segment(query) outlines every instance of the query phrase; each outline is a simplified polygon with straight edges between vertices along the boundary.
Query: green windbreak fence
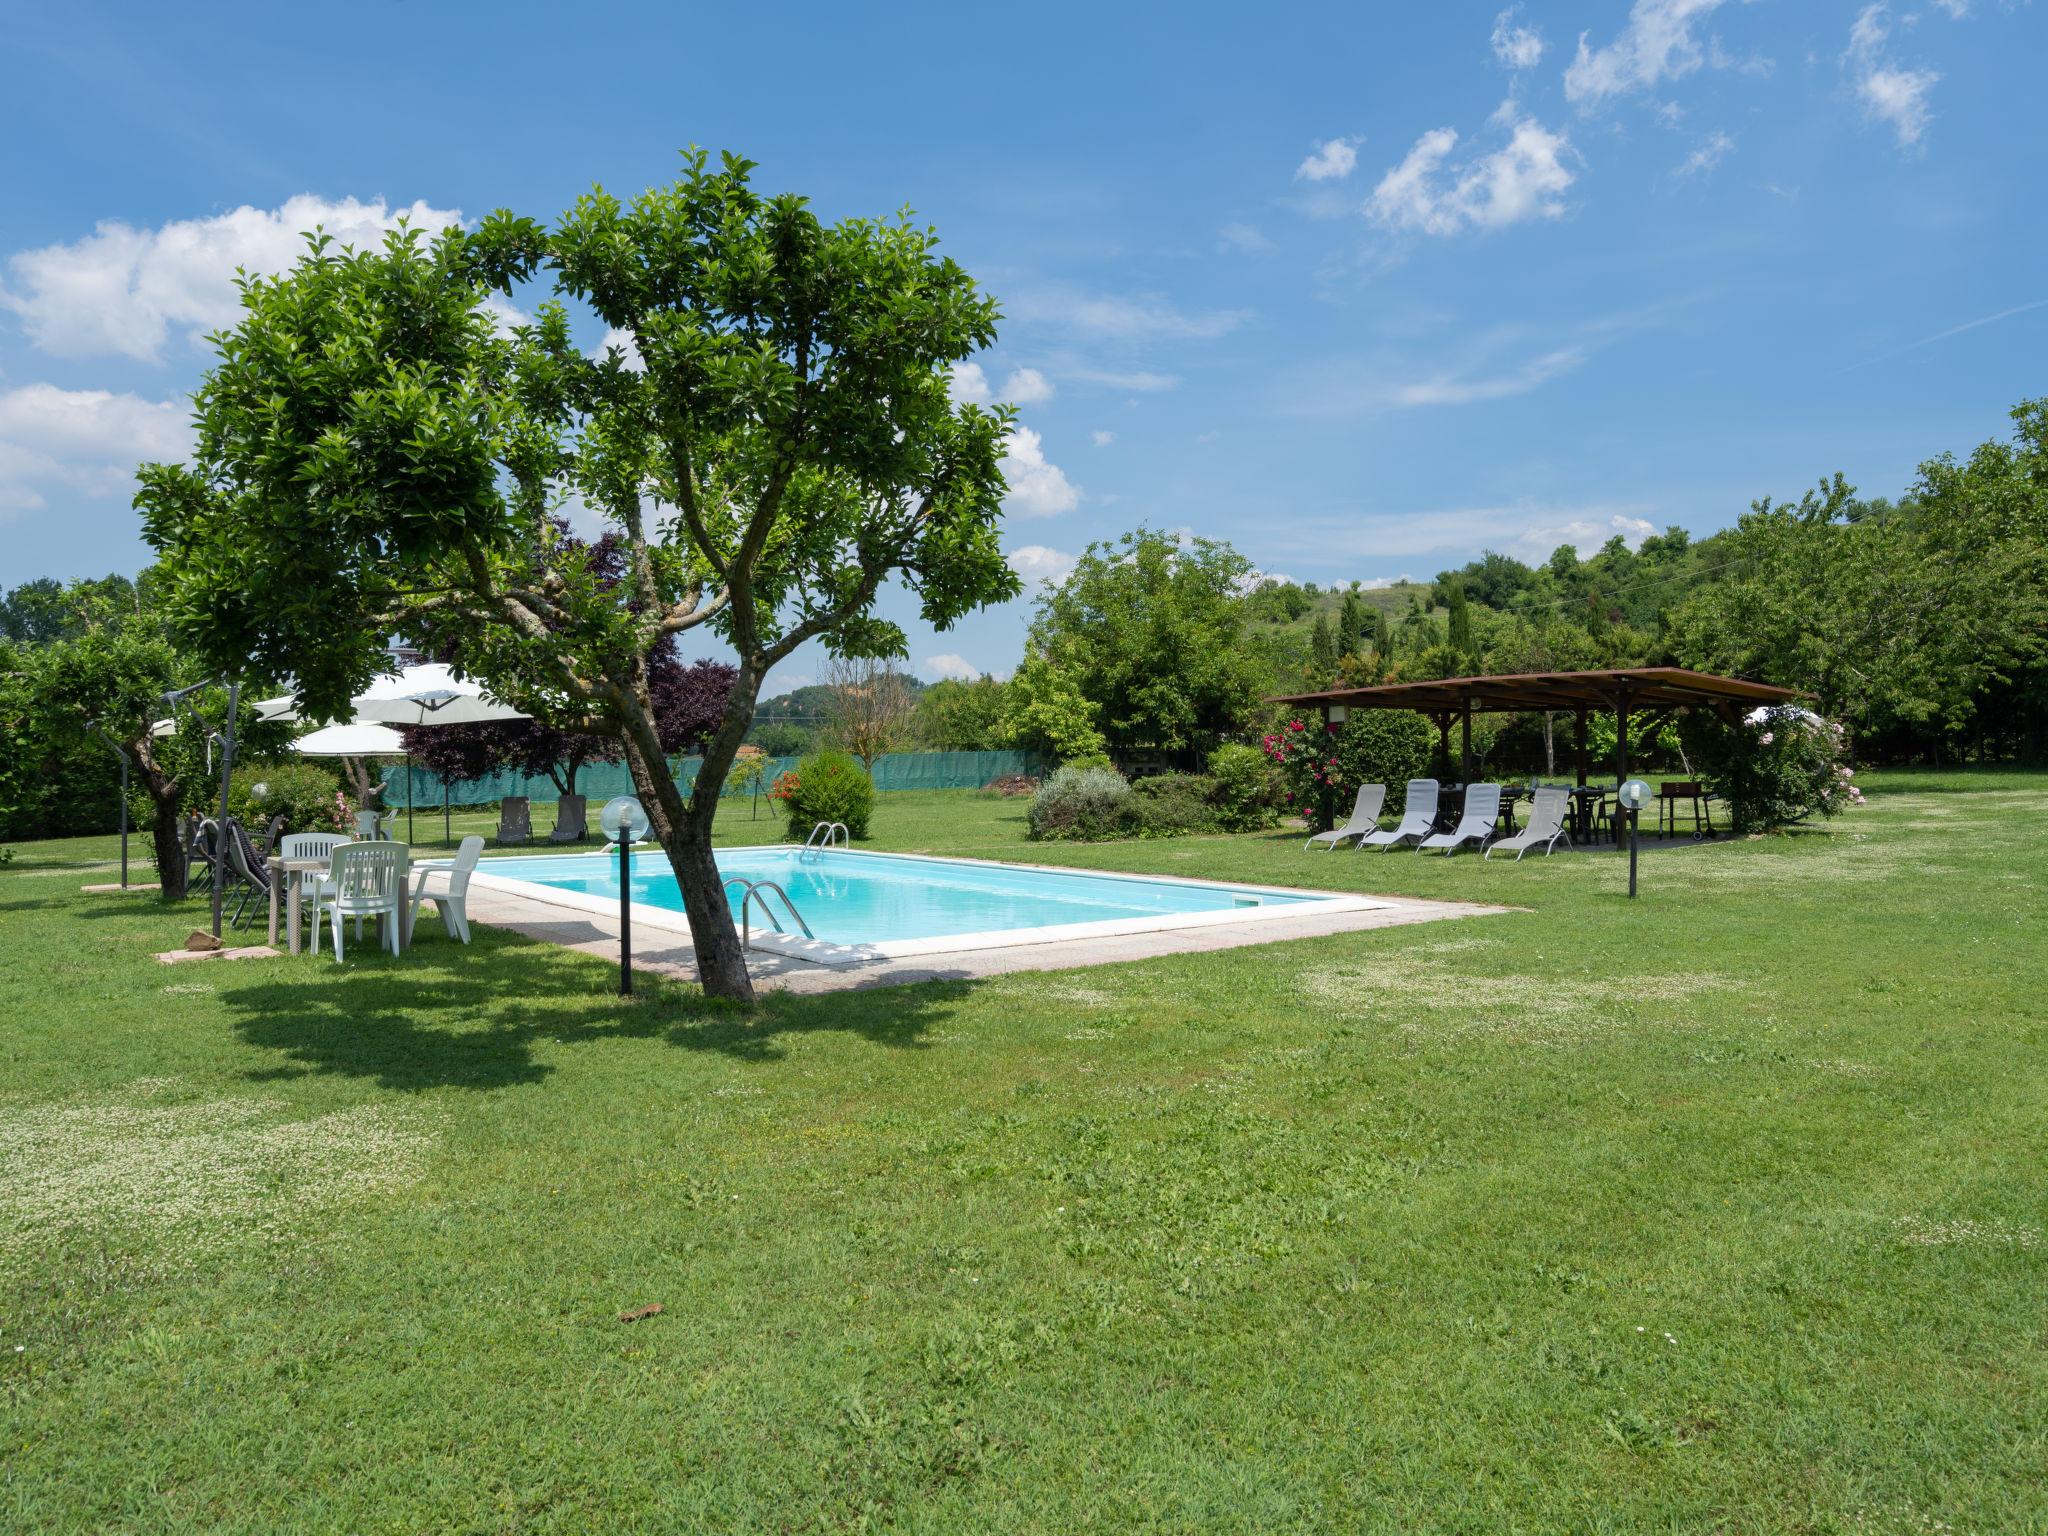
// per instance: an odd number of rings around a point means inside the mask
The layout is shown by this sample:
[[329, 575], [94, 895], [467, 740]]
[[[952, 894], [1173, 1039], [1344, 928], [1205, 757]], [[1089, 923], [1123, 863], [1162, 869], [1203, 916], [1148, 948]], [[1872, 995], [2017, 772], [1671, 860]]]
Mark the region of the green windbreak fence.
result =
[[[1019, 774], [1041, 775], [1051, 770], [1053, 760], [1041, 754], [1019, 751], [885, 753], [875, 762], [874, 779], [878, 792], [918, 789], [977, 788], [998, 777]], [[560, 793], [548, 777], [500, 772], [475, 780], [452, 782], [446, 786], [449, 803], [460, 805], [490, 804], [511, 796], [523, 796], [536, 801], [553, 801]], [[443, 802], [444, 784], [438, 775], [416, 767], [411, 770], [410, 803], [407, 797], [407, 768], [401, 763], [384, 769], [384, 806], [439, 807]], [[611, 797], [636, 793], [625, 765], [600, 763], [586, 766], [577, 775], [577, 792], [594, 806]], [[680, 759], [673, 765], [685, 790], [693, 784], [702, 759]], [[761, 786], [763, 794], [779, 772], [795, 767], [799, 758], [771, 758]]]

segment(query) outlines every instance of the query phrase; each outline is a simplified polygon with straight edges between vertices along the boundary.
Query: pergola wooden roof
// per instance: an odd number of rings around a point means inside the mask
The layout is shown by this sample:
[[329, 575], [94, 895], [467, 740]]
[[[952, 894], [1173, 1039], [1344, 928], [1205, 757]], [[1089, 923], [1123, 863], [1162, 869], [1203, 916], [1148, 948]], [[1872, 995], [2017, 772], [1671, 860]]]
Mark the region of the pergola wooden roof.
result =
[[1801, 697], [1794, 689], [1672, 667], [1649, 667], [1618, 670], [1494, 675], [1411, 682], [1277, 697], [1270, 702], [1328, 707], [1409, 709], [1428, 714], [1474, 711], [1525, 711], [1775, 704]]
[[1449, 758], [1449, 730], [1452, 720], [1463, 721], [1463, 772], [1470, 779], [1471, 717], [1474, 712], [1570, 711], [1576, 719], [1577, 782], [1587, 783], [1586, 720], [1591, 710], [1612, 711], [1617, 719], [1618, 778], [1627, 778], [1630, 714], [1647, 708], [1665, 716], [1683, 707], [1711, 707], [1732, 719], [1737, 708], [1787, 703], [1803, 696], [1793, 689], [1673, 667], [1645, 667], [1615, 670], [1494, 675], [1431, 680], [1273, 697], [1270, 702], [1317, 708], [1326, 720], [1354, 709], [1399, 709], [1425, 714], [1436, 723], [1445, 760]]

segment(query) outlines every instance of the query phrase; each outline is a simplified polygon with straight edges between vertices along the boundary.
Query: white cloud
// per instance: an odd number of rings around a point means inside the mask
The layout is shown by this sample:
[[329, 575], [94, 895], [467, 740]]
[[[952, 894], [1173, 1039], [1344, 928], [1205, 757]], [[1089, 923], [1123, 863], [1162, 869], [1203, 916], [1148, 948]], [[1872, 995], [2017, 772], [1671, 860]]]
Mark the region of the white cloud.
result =
[[1274, 242], [1255, 226], [1241, 222], [1232, 222], [1222, 227], [1218, 236], [1219, 249], [1236, 251], [1242, 253], [1261, 253], [1274, 249]]
[[922, 669], [928, 676], [936, 679], [971, 680], [981, 675], [981, 671], [957, 653], [938, 653], [925, 657], [922, 663]]
[[1040, 403], [1053, 397], [1056, 391], [1052, 383], [1039, 371], [1030, 367], [1011, 370], [999, 393], [991, 384], [983, 367], [975, 362], [963, 362], [953, 366], [948, 391], [955, 403], [972, 403], [986, 407], [999, 401], [1019, 405]]
[[1577, 53], [1564, 78], [1566, 98], [1573, 103], [1591, 105], [1690, 74], [1707, 62], [1707, 52], [1693, 33], [1694, 24], [1718, 9], [1724, 0], [1635, 0], [1625, 27], [1613, 43], [1598, 49], [1589, 49], [1585, 32], [1580, 35]]
[[1115, 440], [1115, 432], [1097, 429], [1091, 434], [1094, 445], [1100, 448], [1110, 446]]
[[1495, 21], [1491, 36], [1491, 45], [1496, 58], [1510, 70], [1530, 69], [1539, 62], [1546, 48], [1546, 42], [1535, 28], [1518, 25], [1515, 20], [1521, 8], [1518, 3], [1499, 13]]
[[1563, 161], [1574, 152], [1564, 134], [1553, 134], [1532, 118], [1511, 119], [1512, 133], [1506, 146], [1450, 167], [1445, 165], [1459, 141], [1455, 129], [1441, 128], [1422, 134], [1400, 165], [1385, 173], [1366, 204], [1367, 215], [1386, 228], [1449, 236], [1472, 228], [1497, 229], [1531, 218], [1559, 218], [1566, 209], [1561, 197], [1576, 178]]
[[1076, 364], [1061, 371], [1072, 380], [1099, 385], [1110, 389], [1135, 393], [1153, 393], [1175, 389], [1180, 382], [1178, 376], [1155, 371], [1102, 369]]
[[[1545, 559], [1558, 545], [1568, 543], [1588, 554], [1618, 534], [1633, 548], [1658, 528], [1649, 520], [1656, 507], [1642, 504], [1603, 504], [1552, 506], [1526, 501], [1501, 505], [1431, 510], [1419, 509], [1367, 512], [1352, 509], [1292, 518], [1274, 526], [1262, 542], [1273, 556], [1312, 561], [1322, 569], [1365, 560], [1382, 567], [1397, 562], [1469, 558], [1474, 550], [1494, 549], [1534, 563]], [[1366, 581], [1367, 587], [1385, 587], [1407, 577]]]
[[1971, 0], [1932, 0], [1932, 3], [1952, 20], [1962, 20], [1969, 14]]
[[1941, 75], [1929, 69], [1900, 69], [1889, 58], [1886, 47], [1891, 31], [1890, 12], [1883, 0], [1865, 6], [1853, 22], [1843, 61], [1853, 77], [1856, 93], [1868, 117], [1889, 125], [1901, 150], [1919, 147], [1932, 117], [1928, 96]]
[[1629, 513], [1614, 513], [1602, 520], [1579, 518], [1552, 525], [1527, 528], [1514, 538], [1508, 553], [1517, 554], [1533, 563], [1546, 557], [1562, 544], [1571, 544], [1584, 559], [1619, 534], [1630, 549], [1638, 549], [1644, 540], [1658, 531], [1654, 523]]
[[320, 225], [342, 246], [375, 244], [403, 218], [428, 234], [461, 221], [460, 211], [436, 209], [422, 201], [394, 210], [383, 201], [330, 200], [304, 193], [269, 211], [246, 206], [210, 218], [173, 221], [151, 231], [109, 220], [78, 241], [19, 253], [9, 260], [10, 284], [0, 288], [0, 305], [18, 314], [31, 342], [44, 351], [67, 357], [119, 355], [155, 362], [174, 329], [192, 339], [233, 322], [241, 310], [234, 280], [237, 267], [265, 275], [287, 269], [305, 252], [302, 233]]
[[1726, 132], [1717, 130], [1700, 144], [1674, 169], [1673, 174], [1681, 179], [1711, 172], [1734, 147], [1734, 140]]
[[1029, 427], [1014, 425], [1007, 436], [1003, 470], [1009, 489], [1004, 501], [1006, 509], [1026, 517], [1056, 516], [1073, 510], [1080, 502], [1081, 491], [1070, 483], [1062, 470], [1045, 459], [1040, 435]]
[[1183, 311], [1159, 294], [1126, 296], [1100, 293], [1058, 285], [1012, 292], [1004, 306], [1013, 319], [1047, 324], [1115, 340], [1214, 339], [1235, 330], [1250, 317], [1244, 310], [1215, 310], [1191, 313]]
[[1054, 386], [1041, 372], [1031, 368], [1019, 368], [1011, 372], [1002, 388], [1005, 400], [1018, 405], [1036, 404], [1051, 399], [1055, 392]]
[[136, 466], [145, 461], [178, 461], [190, 451], [192, 438], [188, 404], [182, 400], [153, 402], [131, 394], [92, 390], [72, 391], [39, 382], [0, 393], [0, 519], [45, 507], [47, 491], [98, 498], [131, 496]]
[[1010, 552], [1007, 559], [1013, 570], [1028, 584], [1048, 581], [1058, 585], [1077, 567], [1078, 556], [1042, 545], [1026, 545]]
[[645, 363], [637, 344], [637, 336], [629, 329], [612, 327], [607, 329], [600, 341], [589, 355], [595, 360], [601, 360], [611, 350], [619, 350], [624, 366], [631, 371], [644, 372]]
[[953, 366], [949, 381], [949, 394], [955, 404], [970, 403], [985, 406], [993, 403], [993, 394], [983, 368], [975, 362], [962, 362]]
[[1548, 352], [1509, 372], [1481, 377], [1441, 375], [1394, 386], [1389, 403], [1400, 408], [1466, 404], [1523, 395], [1581, 366], [1586, 354], [1578, 347], [1565, 347]]
[[1345, 179], [1356, 166], [1356, 147], [1357, 140], [1340, 137], [1320, 142], [1300, 164], [1295, 173], [1295, 179], [1316, 182]]

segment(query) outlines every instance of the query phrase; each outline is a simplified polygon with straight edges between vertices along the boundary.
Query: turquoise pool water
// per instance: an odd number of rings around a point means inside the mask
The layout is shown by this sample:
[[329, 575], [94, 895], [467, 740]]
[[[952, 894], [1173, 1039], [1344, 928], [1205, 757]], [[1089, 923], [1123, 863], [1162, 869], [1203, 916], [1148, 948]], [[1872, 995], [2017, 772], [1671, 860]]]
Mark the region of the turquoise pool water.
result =
[[[820, 854], [777, 847], [723, 850], [716, 857], [722, 873], [782, 885], [818, 939], [841, 945], [874, 944], [988, 932], [1314, 902], [1318, 897], [1204, 882], [1182, 883], [1081, 871], [1055, 871], [836, 850]], [[615, 854], [496, 858], [480, 864], [478, 873], [519, 880], [616, 902], [619, 878]], [[633, 903], [680, 913], [685, 908], [675, 879], [661, 853], [641, 850], [633, 857]], [[727, 894], [737, 917], [741, 894], [736, 888]], [[756, 908], [752, 922], [757, 931], [768, 927]]]

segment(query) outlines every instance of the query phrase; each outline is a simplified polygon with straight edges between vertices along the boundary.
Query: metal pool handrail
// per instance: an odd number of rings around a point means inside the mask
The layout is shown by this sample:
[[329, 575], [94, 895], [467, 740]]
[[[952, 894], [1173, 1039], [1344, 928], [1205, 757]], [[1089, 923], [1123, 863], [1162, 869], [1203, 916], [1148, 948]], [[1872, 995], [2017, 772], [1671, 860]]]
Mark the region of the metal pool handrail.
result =
[[814, 826], [804, 845], [804, 851], [809, 852], [835, 847], [835, 834], [837, 834], [838, 846], [850, 846], [850, 831], [844, 822], [821, 822]]
[[784, 907], [807, 939], [815, 939], [815, 935], [794, 905], [787, 893], [778, 883], [766, 880], [756, 881], [735, 875], [724, 878], [721, 889], [728, 890], [736, 884], [744, 888], [742, 904], [743, 950], [751, 947], [751, 906], [757, 902], [778, 933], [787, 931], [762, 892], [771, 892], [780, 897]]

